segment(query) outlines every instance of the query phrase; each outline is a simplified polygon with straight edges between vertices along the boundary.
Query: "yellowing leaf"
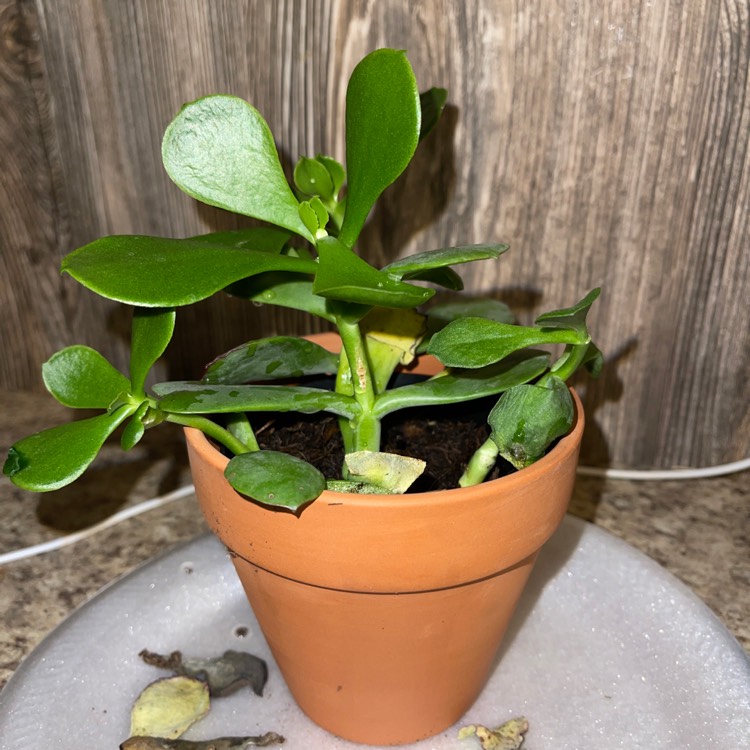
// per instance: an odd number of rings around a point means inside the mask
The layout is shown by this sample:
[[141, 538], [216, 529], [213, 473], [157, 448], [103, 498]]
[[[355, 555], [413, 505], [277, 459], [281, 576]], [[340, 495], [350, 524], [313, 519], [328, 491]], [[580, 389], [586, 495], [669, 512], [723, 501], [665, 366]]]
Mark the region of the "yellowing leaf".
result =
[[206, 715], [210, 708], [208, 686], [203, 681], [183, 676], [177, 676], [159, 680], [152, 683], [143, 690], [135, 702], [131, 714], [131, 736], [146, 736], [173, 739], [179, 737], [194, 723]]
[[398, 353], [400, 363], [405, 365], [412, 362], [416, 354], [416, 347], [423, 337], [426, 330], [426, 320], [424, 316], [412, 310], [398, 310], [391, 308], [382, 308], [376, 307], [362, 320], [362, 328], [368, 338], [389, 347]]
[[424, 471], [426, 463], [420, 459], [389, 453], [369, 451], [358, 451], [350, 453], [345, 456], [345, 463], [351, 476], [381, 488], [386, 492], [392, 494], [403, 494]]
[[529, 728], [528, 720], [524, 717], [517, 717], [506, 722], [494, 729], [490, 729], [481, 725], [471, 725], [461, 728], [458, 734], [458, 739], [465, 739], [475, 735], [479, 740], [483, 750], [519, 750], [523, 743], [525, 734]]

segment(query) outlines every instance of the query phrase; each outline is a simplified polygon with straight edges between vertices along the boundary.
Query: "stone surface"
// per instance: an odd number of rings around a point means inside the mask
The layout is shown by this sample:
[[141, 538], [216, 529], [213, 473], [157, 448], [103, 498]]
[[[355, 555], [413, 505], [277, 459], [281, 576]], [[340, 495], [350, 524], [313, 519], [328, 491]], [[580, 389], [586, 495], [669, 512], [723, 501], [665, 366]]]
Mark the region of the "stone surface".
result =
[[[570, 512], [612, 532], [662, 564], [695, 591], [711, 607], [746, 649], [750, 646], [750, 476], [746, 473], [698, 481], [639, 482], [579, 477]], [[25, 655], [69, 613], [107, 584], [174, 545], [189, 540], [206, 529], [194, 498], [190, 495], [106, 529], [61, 549], [0, 566], [0, 685], [4, 684]], [[100, 521], [110, 514], [190, 483], [180, 431], [168, 428], [153, 431], [131, 452], [123, 455], [115, 445], [107, 449], [90, 472], [70, 488], [47, 495], [34, 495], [17, 490], [5, 477], [0, 478], [0, 505], [4, 517], [0, 530], [0, 554], [53, 539]], [[0, 445], [3, 455], [14, 440], [66, 418], [66, 411], [40, 394], [0, 392]]]

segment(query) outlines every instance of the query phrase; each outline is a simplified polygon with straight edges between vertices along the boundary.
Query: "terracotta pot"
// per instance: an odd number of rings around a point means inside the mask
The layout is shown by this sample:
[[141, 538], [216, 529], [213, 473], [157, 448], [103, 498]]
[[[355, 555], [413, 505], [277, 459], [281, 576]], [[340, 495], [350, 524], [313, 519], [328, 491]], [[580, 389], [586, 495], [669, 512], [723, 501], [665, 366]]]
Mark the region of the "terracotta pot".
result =
[[[473, 487], [398, 496], [354, 495], [327, 491], [298, 514], [271, 510], [245, 499], [231, 488], [222, 475], [228, 460], [197, 431], [186, 429], [188, 449], [198, 499], [210, 527], [227, 546], [249, 600], [290, 691], [303, 711], [324, 729], [349, 740], [380, 745], [409, 743], [438, 733], [459, 720], [477, 698], [489, 676], [500, 642], [538, 553], [562, 521], [571, 495], [583, 425], [582, 406], [574, 393], [577, 415], [573, 430], [545, 458], [516, 474]], [[317, 341], [335, 351], [335, 338], [324, 336]], [[422, 371], [436, 370], [436, 362], [421, 363]]]

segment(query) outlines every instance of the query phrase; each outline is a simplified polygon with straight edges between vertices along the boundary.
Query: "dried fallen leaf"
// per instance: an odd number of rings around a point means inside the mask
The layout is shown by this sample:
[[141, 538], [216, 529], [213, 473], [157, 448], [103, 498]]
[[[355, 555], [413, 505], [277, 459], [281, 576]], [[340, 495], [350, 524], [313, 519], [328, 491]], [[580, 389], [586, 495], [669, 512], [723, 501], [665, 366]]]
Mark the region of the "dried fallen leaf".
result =
[[493, 730], [481, 725], [469, 725], [461, 728], [458, 734], [458, 739], [465, 739], [475, 735], [480, 741], [483, 750], [519, 750], [524, 742], [524, 736], [529, 728], [529, 721], [524, 717], [518, 717], [505, 722]]
[[131, 737], [144, 736], [174, 739], [178, 737], [209, 711], [209, 690], [205, 682], [185, 676], [177, 676], [162, 679], [152, 683], [145, 688], [138, 697], [131, 711]]
[[282, 744], [286, 741], [284, 737], [274, 732], [268, 732], [263, 735], [242, 737], [223, 737], [210, 740], [198, 741], [174, 740], [149, 737], [132, 737], [120, 745], [120, 750], [244, 750], [255, 747], [266, 747]]
[[255, 694], [261, 697], [268, 675], [267, 665], [262, 659], [246, 652], [228, 650], [221, 657], [211, 658], [184, 658], [179, 650], [165, 656], [143, 649], [139, 655], [147, 664], [172, 671], [176, 674], [189, 676], [203, 681], [208, 684], [211, 695], [217, 697], [227, 695], [245, 684], [249, 684]]

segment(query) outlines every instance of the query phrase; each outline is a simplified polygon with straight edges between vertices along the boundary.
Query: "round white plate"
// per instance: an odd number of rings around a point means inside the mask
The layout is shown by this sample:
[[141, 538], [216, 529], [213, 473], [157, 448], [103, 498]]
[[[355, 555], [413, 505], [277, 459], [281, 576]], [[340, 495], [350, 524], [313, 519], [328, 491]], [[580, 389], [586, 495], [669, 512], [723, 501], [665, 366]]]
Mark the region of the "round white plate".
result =
[[[525, 715], [531, 724], [524, 747], [534, 750], [695, 749], [737, 750], [750, 747], [750, 659], [714, 615], [694, 594], [656, 563], [603, 530], [569, 516], [541, 554], [486, 690], [461, 722], [443, 734], [410, 747], [426, 749], [480, 748], [475, 739], [457, 740], [457, 729], [468, 722], [495, 726], [514, 716]], [[230, 648], [250, 651], [268, 660], [270, 678], [262, 699], [246, 688], [228, 697], [215, 700], [209, 715], [189, 730], [184, 740], [278, 732], [286, 737], [285, 748], [338, 750], [357, 746], [332, 737], [306, 719], [294, 705], [269, 652], [223, 547], [207, 534], [160, 557], [105, 589], [53, 631], [23, 663], [0, 695], [0, 747], [4, 750], [115, 750], [128, 735], [130, 706], [146, 684], [167, 674], [142, 663], [137, 654], [144, 648], [163, 653], [178, 650], [189, 656], [214, 656]]]

